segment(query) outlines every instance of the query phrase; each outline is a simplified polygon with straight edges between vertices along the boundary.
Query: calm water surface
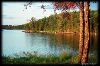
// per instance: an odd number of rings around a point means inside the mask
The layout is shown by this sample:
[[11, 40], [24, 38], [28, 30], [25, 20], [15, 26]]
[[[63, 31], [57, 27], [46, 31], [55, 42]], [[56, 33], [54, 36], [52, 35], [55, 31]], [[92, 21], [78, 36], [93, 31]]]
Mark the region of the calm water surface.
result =
[[[78, 54], [78, 49], [79, 39], [79, 35], [75, 34], [52, 34], [36, 33], [25, 33], [21, 31], [23, 30], [2, 30], [2, 55], [10, 56], [16, 54], [21, 54], [23, 52], [29, 52], [31, 53], [36, 52], [41, 55], [41, 54], [44, 55], [52, 54], [59, 55], [62, 51], [63, 53], [63, 51], [67, 53], [67, 54], [76, 55]], [[90, 42], [90, 54], [94, 54], [94, 56], [97, 52], [95, 51], [97, 51], [96, 46], [97, 48], [97, 40], [96, 36], [92, 36]]]

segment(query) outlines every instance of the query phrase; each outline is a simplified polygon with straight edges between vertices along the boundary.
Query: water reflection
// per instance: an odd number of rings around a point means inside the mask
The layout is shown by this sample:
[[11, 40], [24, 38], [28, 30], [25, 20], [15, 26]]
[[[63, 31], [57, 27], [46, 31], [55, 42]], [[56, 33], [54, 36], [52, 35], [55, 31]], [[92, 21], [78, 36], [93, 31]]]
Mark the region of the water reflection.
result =
[[[5, 31], [4, 29], [3, 34], [3, 54], [8, 55], [6, 54], [10, 55], [15, 53], [28, 52], [33, 52], [35, 51], [40, 54], [44, 54], [46, 55], [50, 54], [61, 55], [59, 54], [63, 52], [63, 51], [67, 53], [68, 54], [74, 55], [78, 55], [79, 41], [79, 34], [54, 34], [38, 33], [26, 33], [16, 30], [18, 31], [13, 30], [9, 30]], [[90, 47], [89, 51], [90, 49], [89, 53], [95, 55], [96, 57], [97, 53], [96, 55], [97, 51], [96, 53], [97, 49], [97, 36], [93, 35], [93, 37], [91, 34], [90, 41]], [[11, 39], [8, 38], [10, 37]], [[13, 44], [12, 42], [13, 39]]]
[[[78, 49], [79, 45], [78, 46], [79, 42], [79, 34], [52, 34], [38, 33], [27, 33], [26, 35], [28, 38], [30, 45], [27, 46], [34, 47], [36, 48], [32, 49], [33, 50], [37, 48], [38, 47], [42, 47], [38, 49], [37, 52], [43, 53], [44, 51], [44, 54], [54, 54], [59, 55], [61, 52], [66, 51], [68, 54], [75, 55], [78, 53]], [[97, 45], [97, 36], [93, 35], [91, 35], [90, 39], [91, 37], [90, 42], [90, 50], [89, 48], [90, 51], [89, 52], [93, 54], [97, 52], [94, 50], [98, 50], [96, 49]]]
[[[28, 42], [27, 43], [28, 47], [29, 45], [31, 49], [38, 52], [44, 54], [42, 53], [47, 54], [54, 54], [59, 55], [62, 51], [66, 51], [68, 54], [72, 54], [73, 55], [77, 54], [78, 50], [77, 52], [78, 48], [78, 42], [79, 38], [77, 36], [79, 35], [74, 34], [76, 35], [72, 34], [52, 34], [38, 33], [26, 33], [26, 38]], [[29, 43], [31, 44], [28, 44]]]

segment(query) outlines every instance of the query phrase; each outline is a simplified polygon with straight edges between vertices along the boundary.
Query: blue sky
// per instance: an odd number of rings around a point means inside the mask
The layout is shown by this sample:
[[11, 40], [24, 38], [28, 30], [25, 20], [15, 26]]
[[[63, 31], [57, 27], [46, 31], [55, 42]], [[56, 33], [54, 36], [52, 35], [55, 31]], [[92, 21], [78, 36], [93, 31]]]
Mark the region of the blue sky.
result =
[[[32, 18], [30, 17], [35, 17], [37, 19], [42, 19], [40, 18], [51, 16], [49, 15], [54, 14], [53, 6], [51, 2], [46, 2], [40, 3], [42, 2], [36, 2], [32, 3], [32, 6], [30, 7], [28, 7], [27, 11], [24, 6], [24, 4], [27, 2], [2, 2], [2, 24], [5, 25], [19, 25], [24, 24], [30, 22], [28, 20]], [[90, 9], [95, 10], [99, 9], [98, 8], [98, 3], [92, 3], [91, 1], [90, 5]], [[44, 12], [42, 8], [41, 10], [41, 6], [42, 4], [46, 5], [46, 11]], [[60, 13], [60, 11], [57, 11], [57, 13]], [[77, 8], [76, 10], [78, 10]]]

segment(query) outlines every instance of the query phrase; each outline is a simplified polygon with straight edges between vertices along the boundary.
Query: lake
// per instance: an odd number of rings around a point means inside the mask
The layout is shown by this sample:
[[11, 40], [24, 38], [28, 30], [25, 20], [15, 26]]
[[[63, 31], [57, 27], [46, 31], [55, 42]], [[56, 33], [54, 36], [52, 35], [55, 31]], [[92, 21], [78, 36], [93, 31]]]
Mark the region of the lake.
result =
[[[65, 52], [68, 54], [70, 54], [74, 56], [74, 55], [78, 55], [79, 39], [79, 35], [77, 34], [54, 34], [38, 33], [26, 33], [21, 31], [23, 30], [2, 30], [2, 55], [11, 56], [15, 55], [16, 54], [22, 55], [20, 54], [24, 52], [28, 52], [32, 53], [36, 52], [40, 55], [50, 55], [48, 54], [60, 55], [60, 53]], [[89, 54], [94, 56], [97, 60], [96, 56], [97, 58], [97, 36], [93, 35], [95, 36], [91, 36], [90, 41], [90, 45]]]

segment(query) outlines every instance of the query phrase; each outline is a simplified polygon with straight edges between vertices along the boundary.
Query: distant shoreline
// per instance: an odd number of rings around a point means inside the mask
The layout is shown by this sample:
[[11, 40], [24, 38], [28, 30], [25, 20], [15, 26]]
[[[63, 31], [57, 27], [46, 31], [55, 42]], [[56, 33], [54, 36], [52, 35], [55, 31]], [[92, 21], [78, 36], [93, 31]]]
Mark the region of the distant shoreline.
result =
[[[1, 29], [4, 30], [22, 30], [22, 32], [29, 33], [46, 33], [59, 34], [79, 34], [79, 32], [55, 32], [43, 31], [37, 31], [35, 32], [31, 30], [27, 30], [19, 29]], [[96, 32], [90, 32], [90, 35], [98, 35], [98, 33]]]
[[[21, 32], [30, 33], [46, 33], [59, 34], [79, 34], [79, 32], [54, 32], [44, 31], [40, 31], [34, 32], [31, 30], [24, 30]], [[99, 33], [95, 32], [90, 32], [90, 36], [91, 34], [94, 35], [92, 34], [96, 35]]]

